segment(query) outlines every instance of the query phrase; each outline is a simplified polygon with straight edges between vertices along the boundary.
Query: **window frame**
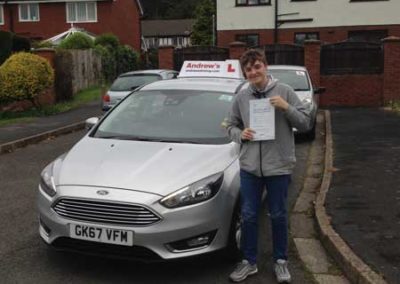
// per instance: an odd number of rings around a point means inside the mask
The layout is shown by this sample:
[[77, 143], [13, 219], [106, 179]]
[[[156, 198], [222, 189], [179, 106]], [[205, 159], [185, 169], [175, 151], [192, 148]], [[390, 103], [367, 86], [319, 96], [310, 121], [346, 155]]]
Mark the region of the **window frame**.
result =
[[244, 0], [247, 2], [245, 3], [238, 3], [238, 0], [235, 0], [235, 6], [238, 7], [247, 7], [264, 6], [268, 6], [272, 5], [271, 2], [271, 0], [265, 0], [269, 2], [267, 3], [261, 3], [259, 2], [263, 0], [255, 0], [259, 3], [255, 4], [248, 4], [249, 0]]
[[[351, 30], [347, 31], [347, 41], [352, 41], [371, 42], [375, 42], [379, 43], [380, 41], [381, 40], [388, 36], [389, 36], [389, 30], [387, 29], [375, 29], [371, 30]], [[380, 33], [382, 34], [382, 38], [379, 40], [373, 41], [364, 39], [360, 40], [355, 40], [351, 39], [355, 36], [359, 36], [357, 37], [364, 36], [371, 37], [379, 35]]]
[[[250, 36], [256, 36], [257, 38], [257, 44], [253, 46], [259, 46], [260, 44], [260, 35], [257, 33], [251, 33], [247, 34], [243, 33], [245, 34], [235, 34], [235, 41], [242, 41], [239, 38], [239, 37], [244, 36], [247, 38]], [[247, 46], [252, 47], [248, 45], [248, 41], [243, 41], [245, 42]]]
[[[40, 20], [40, 4], [38, 3], [20, 3], [22, 4], [18, 4], [18, 14], [19, 22], [39, 22]], [[22, 19], [21, 16], [21, 8], [24, 4], [25, 5], [28, 7], [28, 19]], [[36, 20], [33, 20], [31, 17], [31, 6], [36, 6], [37, 8], [37, 16], [38, 16]]]
[[[83, 1], [79, 2], [67, 2], [65, 3], [66, 15], [66, 23], [97, 23], [98, 21], [98, 20], [97, 1]], [[86, 19], [85, 21], [81, 21], [77, 19], [77, 4], [79, 4], [80, 3], [85, 3], [86, 5]], [[90, 3], [94, 3], [94, 7], [95, 19], [93, 20], [88, 20], [88, 12], [87, 5]], [[69, 12], [68, 5], [75, 5], [75, 16], [76, 20], [69, 20], [70, 16]]]
[[4, 15], [4, 11], [3, 4], [0, 4], [0, 25], [4, 25], [5, 23]]
[[320, 33], [317, 31], [313, 32], [295, 32], [294, 34], [294, 38], [293, 43], [299, 45], [304, 45], [304, 41], [309, 39], [305, 38], [303, 42], [301, 43], [297, 43], [296, 40], [296, 36], [299, 34], [305, 34], [307, 38], [308, 33], [309, 34], [315, 34], [317, 35], [317, 39], [315, 40], [320, 40]]
[[351, 0], [349, 1], [350, 3], [355, 2], [374, 2], [387, 1], [391, 1], [389, 0]]

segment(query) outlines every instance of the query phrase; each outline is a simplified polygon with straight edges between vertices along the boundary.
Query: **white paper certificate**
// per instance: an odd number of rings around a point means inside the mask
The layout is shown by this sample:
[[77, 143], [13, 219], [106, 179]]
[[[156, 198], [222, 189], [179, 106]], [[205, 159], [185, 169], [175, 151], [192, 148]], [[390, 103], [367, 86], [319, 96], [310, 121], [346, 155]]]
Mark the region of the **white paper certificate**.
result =
[[254, 130], [255, 132], [253, 141], [264, 140], [271, 140], [275, 139], [275, 109], [270, 103], [269, 99], [264, 99], [250, 100], [250, 128]]

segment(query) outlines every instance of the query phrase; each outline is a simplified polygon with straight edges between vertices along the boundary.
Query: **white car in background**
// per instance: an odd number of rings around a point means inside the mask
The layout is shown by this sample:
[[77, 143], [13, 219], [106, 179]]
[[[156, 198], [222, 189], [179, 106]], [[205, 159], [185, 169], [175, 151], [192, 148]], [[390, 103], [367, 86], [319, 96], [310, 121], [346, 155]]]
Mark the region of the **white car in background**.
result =
[[312, 117], [311, 121], [310, 130], [303, 134], [310, 139], [314, 139], [315, 135], [316, 115], [318, 110], [319, 100], [318, 94], [322, 94], [325, 90], [323, 87], [319, 88], [314, 88], [310, 77], [308, 72], [306, 68], [302, 66], [282, 65], [269, 65], [267, 73], [274, 78], [279, 80], [279, 82], [284, 83], [292, 87], [300, 99], [307, 107], [310, 112]]
[[161, 69], [157, 69], [155, 70], [144, 70], [128, 72], [120, 75], [115, 80], [107, 92], [102, 99], [102, 107], [103, 111], [107, 111], [114, 106], [125, 97], [134, 90], [139, 87], [152, 82], [160, 80], [172, 79], [176, 78], [179, 72], [173, 70]]

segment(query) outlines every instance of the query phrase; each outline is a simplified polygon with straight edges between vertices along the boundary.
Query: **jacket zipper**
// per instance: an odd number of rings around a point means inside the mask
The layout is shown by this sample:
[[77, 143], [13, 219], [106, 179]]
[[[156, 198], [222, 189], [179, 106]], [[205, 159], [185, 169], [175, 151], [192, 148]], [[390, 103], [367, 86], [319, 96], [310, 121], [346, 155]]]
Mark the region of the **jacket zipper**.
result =
[[262, 161], [262, 145], [261, 143], [263, 142], [259, 141], [259, 146], [260, 162], [260, 169], [261, 177], [265, 177], [263, 176]]
[[[259, 147], [260, 163], [260, 171], [261, 177], [264, 177], [263, 173], [262, 162], [262, 141], [259, 141]], [[257, 99], [265, 98], [265, 94], [264, 93]]]

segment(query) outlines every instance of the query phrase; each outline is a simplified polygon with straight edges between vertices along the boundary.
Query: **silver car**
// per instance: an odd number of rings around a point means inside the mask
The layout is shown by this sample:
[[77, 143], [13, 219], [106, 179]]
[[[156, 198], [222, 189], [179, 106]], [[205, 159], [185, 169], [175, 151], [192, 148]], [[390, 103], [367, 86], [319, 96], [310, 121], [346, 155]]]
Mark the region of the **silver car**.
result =
[[174, 80], [162, 80], [146, 85], [128, 96], [99, 121], [95, 118], [88, 120], [94, 126], [71, 150], [48, 165], [42, 172], [37, 201], [40, 219], [40, 236], [48, 245], [63, 250], [137, 258], [147, 261], [163, 259], [172, 259], [197, 255], [222, 249], [227, 247], [235, 251], [240, 238], [238, 206], [239, 188], [239, 165], [238, 161], [239, 145], [230, 141], [221, 124], [228, 115], [235, 95], [241, 88], [244, 81], [240, 79], [196, 78], [182, 78]]
[[155, 81], [176, 78], [179, 72], [172, 70], [158, 69], [156, 70], [143, 70], [128, 72], [120, 75], [113, 83], [107, 93], [103, 95], [102, 100], [102, 107], [103, 111], [107, 111], [114, 106], [126, 96], [130, 93], [137, 88], [141, 86]]
[[310, 130], [303, 134], [310, 139], [314, 139], [315, 137], [316, 114], [318, 109], [319, 99], [317, 95], [323, 93], [326, 89], [321, 87], [317, 89], [313, 87], [309, 74], [306, 68], [302, 66], [280, 65], [268, 65], [268, 74], [272, 75], [274, 78], [279, 80], [279, 82], [284, 83], [292, 87], [300, 99], [303, 103], [308, 108], [310, 112], [312, 117], [311, 121]]

